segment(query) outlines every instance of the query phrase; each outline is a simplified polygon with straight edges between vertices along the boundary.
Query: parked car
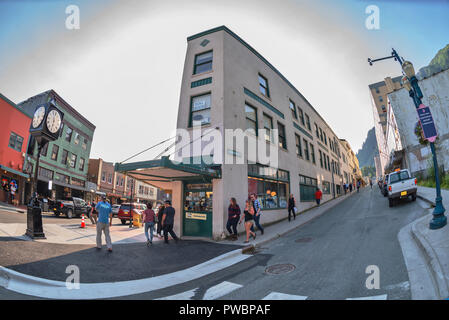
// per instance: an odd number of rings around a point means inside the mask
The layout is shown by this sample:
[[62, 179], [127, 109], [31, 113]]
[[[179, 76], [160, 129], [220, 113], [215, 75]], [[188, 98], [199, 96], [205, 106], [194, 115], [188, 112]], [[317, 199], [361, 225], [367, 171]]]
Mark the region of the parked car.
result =
[[417, 186], [417, 178], [412, 178], [408, 169], [405, 169], [389, 174], [388, 179], [388, 194], [389, 206], [392, 207], [397, 200], [411, 197], [413, 202], [416, 200]]
[[56, 216], [60, 216], [61, 214], [65, 215], [69, 219], [73, 218], [74, 216], [79, 217], [83, 214], [88, 217], [91, 210], [91, 206], [84, 201], [83, 199], [75, 197], [71, 197], [64, 200], [57, 200], [53, 203], [52, 210]]
[[117, 218], [120, 219], [122, 224], [125, 225], [127, 221], [131, 221], [132, 217], [131, 211], [134, 210], [141, 214], [147, 208], [145, 204], [141, 203], [131, 203], [133, 204], [127, 203], [122, 203], [119, 208]]
[[383, 180], [383, 185], [381, 191], [381, 192], [384, 196], [385, 197], [389, 196], [388, 195], [388, 187], [387, 189], [388, 185], [388, 180], [389, 174], [385, 175], [385, 176]]
[[120, 204], [116, 204], [112, 205], [112, 211], [113, 217], [117, 217], [119, 210], [121, 206]]

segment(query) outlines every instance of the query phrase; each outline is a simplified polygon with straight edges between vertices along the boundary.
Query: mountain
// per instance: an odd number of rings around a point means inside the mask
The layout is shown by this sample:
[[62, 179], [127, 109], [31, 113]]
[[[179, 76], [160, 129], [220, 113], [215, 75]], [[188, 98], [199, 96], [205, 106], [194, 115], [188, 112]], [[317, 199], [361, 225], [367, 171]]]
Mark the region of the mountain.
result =
[[430, 76], [443, 70], [445, 70], [449, 68], [449, 44], [443, 48], [439, 50], [428, 66], [421, 68], [417, 74], [417, 78], [420, 80], [424, 78], [430, 77]]
[[374, 156], [378, 154], [377, 140], [376, 139], [374, 126], [373, 128], [369, 130], [366, 138], [364, 143], [363, 144], [361, 149], [359, 149], [356, 155], [359, 161], [359, 167], [361, 168], [365, 166], [375, 166], [374, 161]]

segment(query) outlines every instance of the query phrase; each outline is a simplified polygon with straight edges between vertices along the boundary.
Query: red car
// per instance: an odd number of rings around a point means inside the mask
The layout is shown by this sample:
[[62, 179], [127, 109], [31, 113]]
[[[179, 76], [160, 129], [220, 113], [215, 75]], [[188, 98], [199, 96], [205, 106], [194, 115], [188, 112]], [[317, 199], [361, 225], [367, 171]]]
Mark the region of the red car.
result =
[[132, 205], [129, 204], [131, 203], [122, 203], [118, 211], [117, 217], [120, 219], [122, 224], [125, 225], [127, 221], [131, 221], [132, 216], [131, 214], [131, 210], [134, 210], [141, 214], [142, 214], [145, 209], [147, 208], [145, 204], [141, 203], [132, 203]]

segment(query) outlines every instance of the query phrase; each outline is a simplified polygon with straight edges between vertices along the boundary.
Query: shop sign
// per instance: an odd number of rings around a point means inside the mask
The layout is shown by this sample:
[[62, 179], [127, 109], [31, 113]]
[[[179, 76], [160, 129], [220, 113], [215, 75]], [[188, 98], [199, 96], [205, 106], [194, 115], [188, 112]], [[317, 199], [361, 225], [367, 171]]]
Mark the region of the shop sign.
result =
[[207, 214], [197, 213], [190, 212], [186, 212], [186, 218], [191, 219], [199, 220], [203, 220], [206, 221], [207, 219]]

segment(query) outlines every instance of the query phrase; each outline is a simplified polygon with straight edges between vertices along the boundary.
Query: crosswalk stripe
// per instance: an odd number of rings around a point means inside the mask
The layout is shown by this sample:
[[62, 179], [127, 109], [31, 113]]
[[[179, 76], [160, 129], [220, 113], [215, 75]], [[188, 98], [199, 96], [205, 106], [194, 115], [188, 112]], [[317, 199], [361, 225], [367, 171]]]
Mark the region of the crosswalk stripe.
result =
[[382, 295], [372, 296], [364, 297], [352, 298], [348, 298], [345, 300], [387, 300], [387, 294]]
[[264, 297], [262, 300], [306, 300], [307, 298], [307, 296], [294, 295], [281, 293], [277, 292], [271, 292], [271, 293]]
[[191, 300], [191, 298], [195, 295], [195, 291], [199, 289], [197, 288], [177, 294], [160, 298], [154, 300]]
[[242, 287], [242, 285], [225, 281], [208, 289], [205, 293], [203, 297], [203, 300], [212, 300], [217, 299], [238, 289]]

